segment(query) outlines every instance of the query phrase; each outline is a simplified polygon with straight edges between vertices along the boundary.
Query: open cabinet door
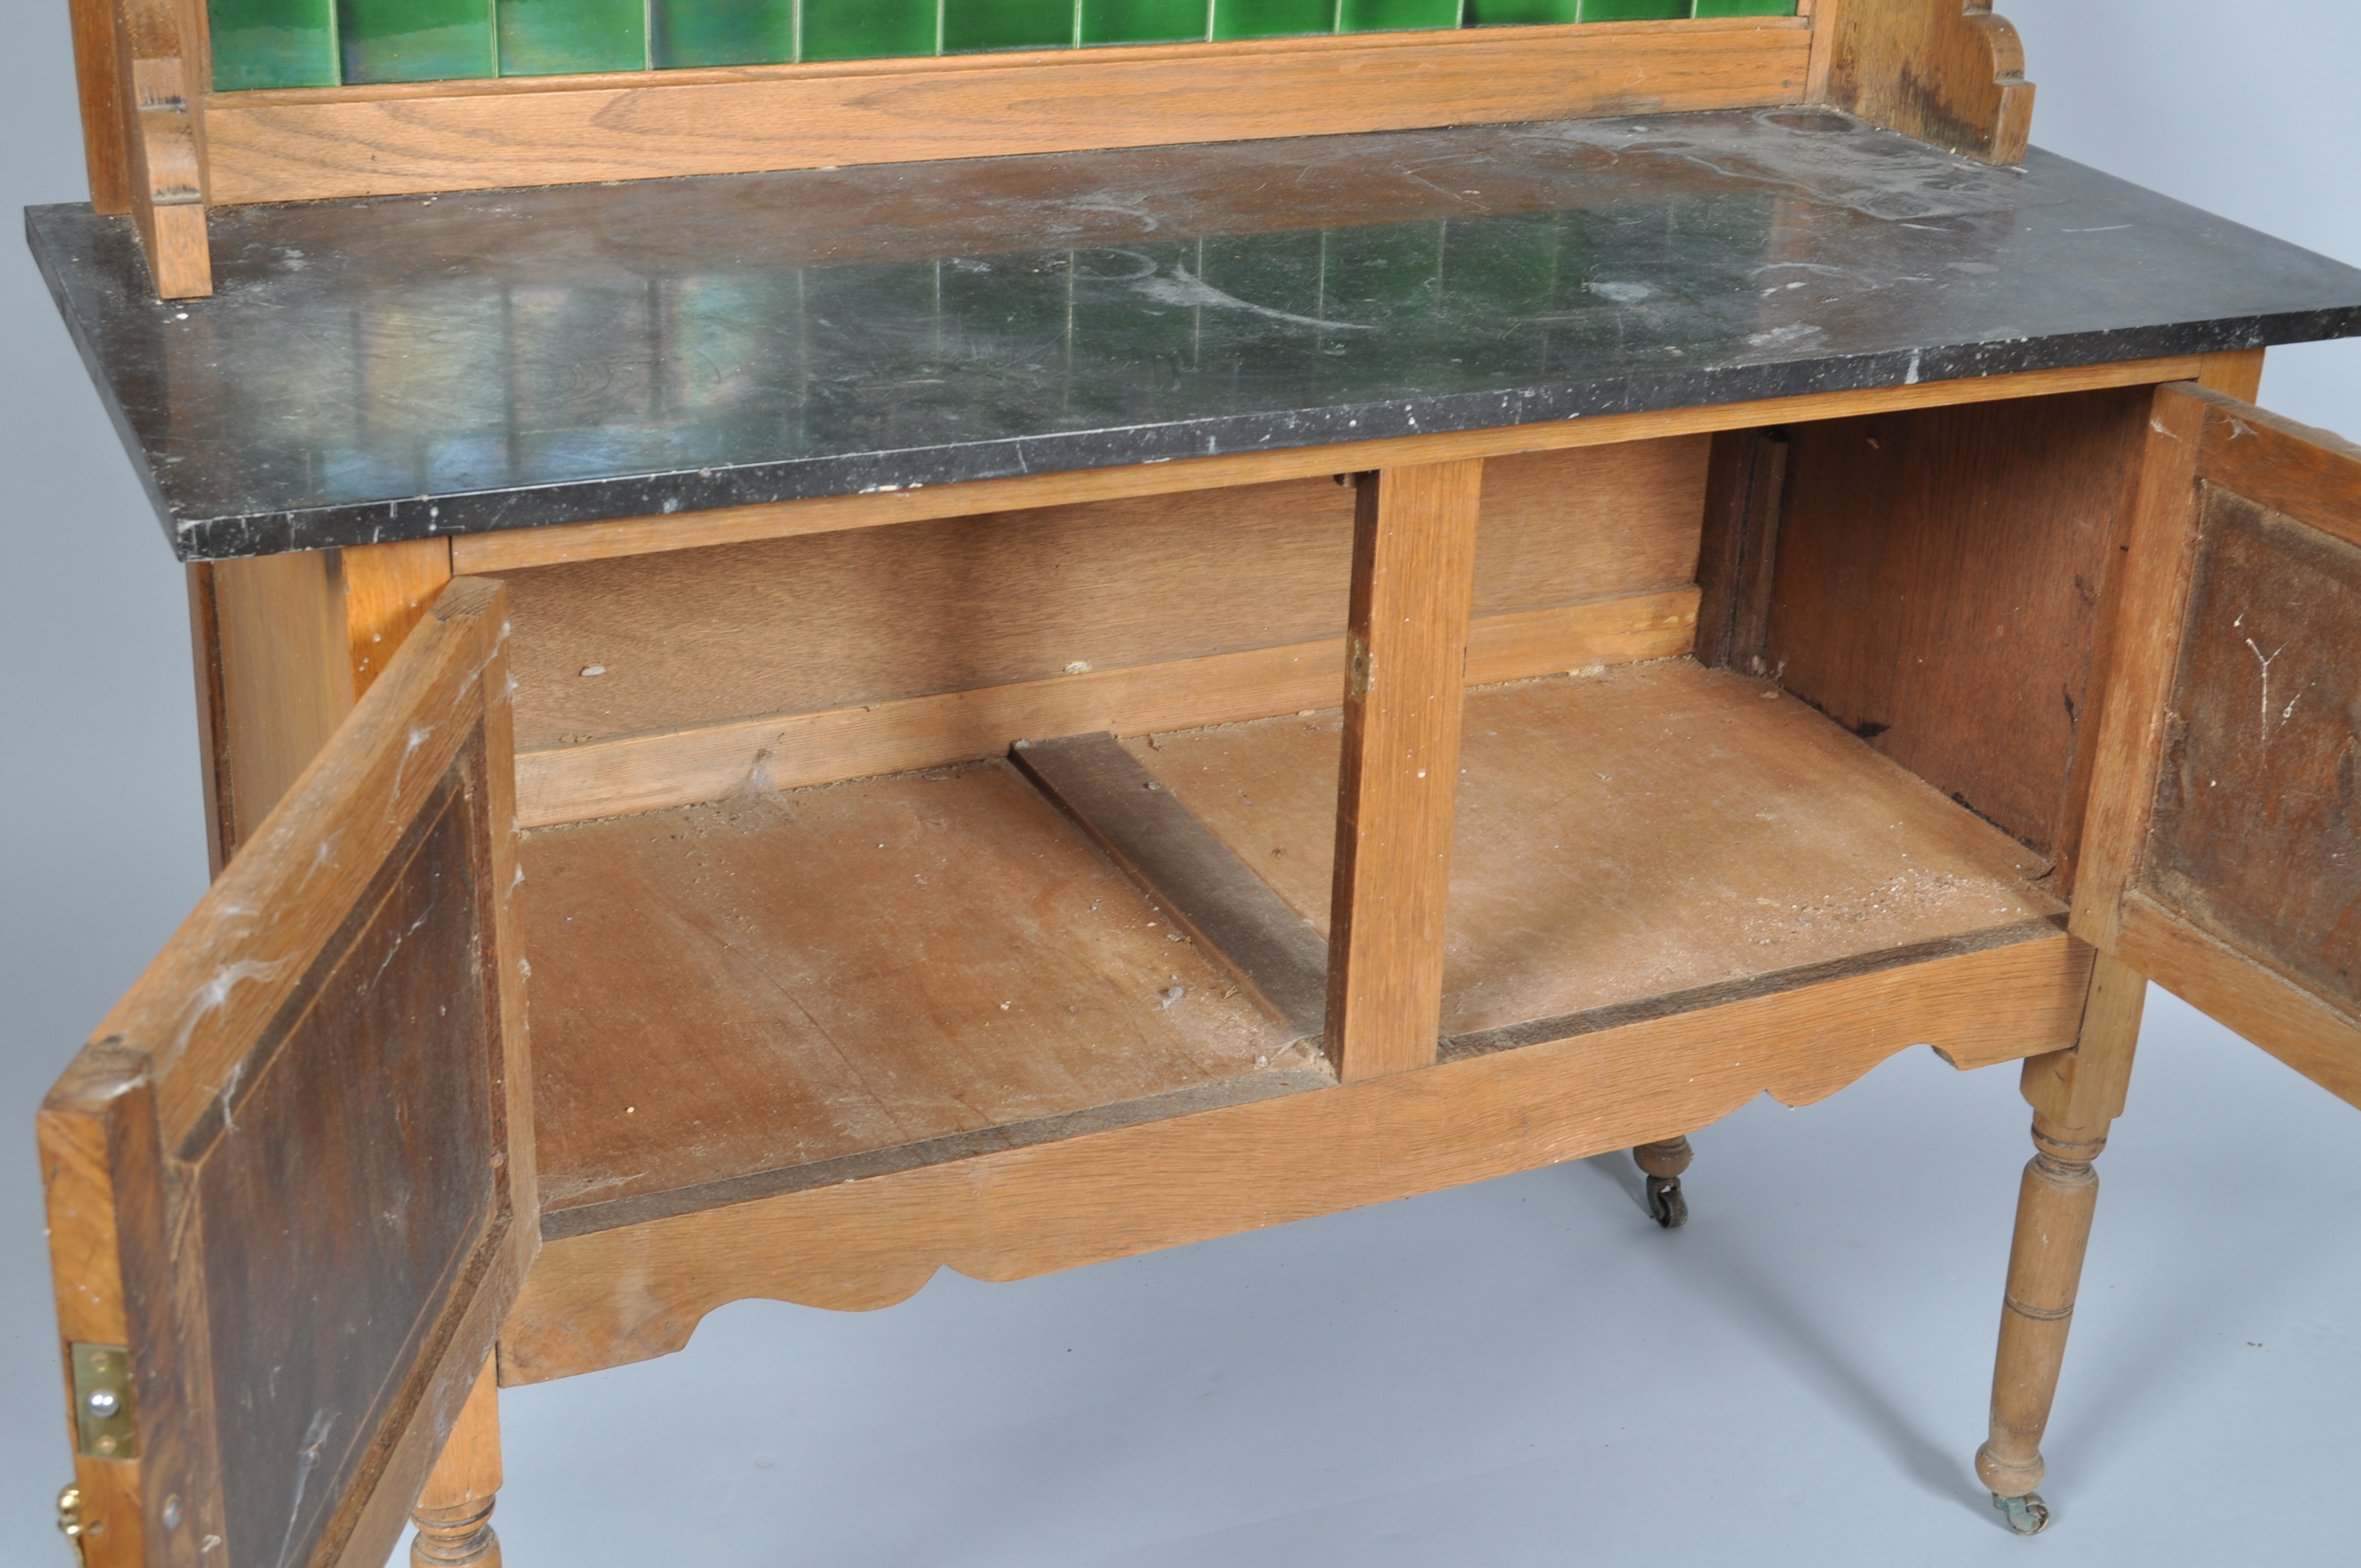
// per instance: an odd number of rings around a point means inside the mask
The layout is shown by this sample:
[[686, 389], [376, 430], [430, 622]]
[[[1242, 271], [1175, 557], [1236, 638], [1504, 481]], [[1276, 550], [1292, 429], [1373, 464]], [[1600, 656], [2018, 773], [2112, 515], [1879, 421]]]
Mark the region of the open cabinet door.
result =
[[2114, 626], [2071, 929], [2352, 1102], [2361, 1105], [2361, 447], [2184, 383], [2160, 389], [2154, 403]]
[[487, 1355], [538, 1243], [529, 1071], [509, 898], [516, 878], [504, 596], [498, 583], [454, 581], [369, 692], [58, 1082], [40, 1112], [39, 1135], [86, 1563], [206, 1568], [380, 1568]]

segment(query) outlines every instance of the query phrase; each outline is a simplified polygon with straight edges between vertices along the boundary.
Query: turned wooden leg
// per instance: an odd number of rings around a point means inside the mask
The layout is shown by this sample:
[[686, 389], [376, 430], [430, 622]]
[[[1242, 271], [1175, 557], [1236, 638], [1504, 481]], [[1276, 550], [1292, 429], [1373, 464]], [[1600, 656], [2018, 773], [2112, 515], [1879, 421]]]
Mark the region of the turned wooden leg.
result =
[[2035, 1109], [2032, 1134], [2037, 1151], [2022, 1178], [1996, 1358], [1989, 1439], [1977, 1453], [1976, 1468], [2010, 1528], [2021, 1535], [2036, 1534], [2048, 1524], [2048, 1508], [2035, 1490], [2045, 1475], [2040, 1446], [2056, 1392], [2098, 1190], [2092, 1162], [2105, 1146], [2108, 1126], [2122, 1110], [2145, 991], [2145, 978], [2111, 959], [2099, 958], [2076, 1047], [2026, 1061], [2022, 1092]]
[[500, 1568], [500, 1546], [489, 1522], [501, 1478], [495, 1368], [488, 1361], [412, 1514], [416, 1531], [410, 1556], [412, 1568], [445, 1568], [463, 1564], [475, 1568]]
[[1631, 1152], [1636, 1164], [1645, 1173], [1649, 1211], [1662, 1226], [1672, 1229], [1686, 1223], [1687, 1212], [1680, 1178], [1691, 1163], [1693, 1151], [1686, 1136], [1682, 1136], [1637, 1146]]

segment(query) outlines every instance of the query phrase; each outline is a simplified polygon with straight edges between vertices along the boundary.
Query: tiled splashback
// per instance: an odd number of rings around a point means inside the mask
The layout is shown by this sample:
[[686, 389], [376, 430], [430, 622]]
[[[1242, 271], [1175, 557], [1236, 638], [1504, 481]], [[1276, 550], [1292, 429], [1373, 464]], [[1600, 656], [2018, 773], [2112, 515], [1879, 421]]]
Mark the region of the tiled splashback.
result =
[[939, 54], [1501, 25], [1794, 15], [1796, 0], [209, 0], [215, 90], [308, 87], [935, 55]]

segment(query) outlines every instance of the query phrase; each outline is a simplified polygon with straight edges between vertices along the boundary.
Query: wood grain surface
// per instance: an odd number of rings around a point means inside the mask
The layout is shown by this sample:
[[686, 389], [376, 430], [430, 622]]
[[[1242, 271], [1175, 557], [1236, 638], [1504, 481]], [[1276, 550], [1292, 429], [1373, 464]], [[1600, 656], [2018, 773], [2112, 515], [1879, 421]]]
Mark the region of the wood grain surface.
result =
[[549, 1211], [629, 1199], [1305, 1065], [1312, 1053], [1287, 1051], [1297, 1032], [1272, 1020], [1051, 805], [1003, 761], [980, 765], [616, 818], [530, 834], [523, 848], [522, 937], [532, 959], [543, 1192]]
[[2027, 148], [2036, 90], [2025, 78], [2024, 52], [2015, 27], [1991, 12], [1990, 0], [1819, 0], [1813, 25], [1829, 34], [1824, 84], [1817, 58], [1810, 68], [1822, 100], [1919, 139], [1995, 164], [2021, 164]]
[[2110, 675], [2072, 920], [2075, 932], [2142, 970], [2341, 1096], [2361, 1104], [2361, 952], [2353, 935], [2361, 909], [2355, 782], [2361, 757], [2361, 653], [2351, 629], [2361, 617], [2361, 450], [2212, 390], [2170, 386], [2155, 394], [2120, 598], [2108, 634]]
[[[226, 1543], [231, 1558], [378, 1561], [390, 1549], [538, 1242], [529, 1106], [530, 1078], [507, 906], [514, 874], [503, 603], [497, 584], [456, 584], [116, 1008], [44, 1106], [51, 1146], [91, 1146], [72, 1126], [104, 1126], [115, 1226], [115, 1269], [141, 1395], [143, 1430], [137, 1501], [152, 1556], [194, 1563], [208, 1534]], [[104, 1262], [75, 1250], [52, 1257], [62, 1289], [110, 1288]], [[340, 635], [334, 667], [350, 676]], [[64, 1240], [91, 1234], [78, 1218]]]
[[1332, 852], [1324, 1046], [1332, 1065], [1345, 1082], [1422, 1067], [1434, 1061], [1443, 1001], [1444, 907], [1447, 899], [1483, 464], [1466, 461], [1365, 473], [1358, 478]]
[[[1019, 740], [1095, 729], [1132, 734], [1296, 712], [1337, 700], [1342, 689], [1345, 647], [1342, 637], [1276, 647], [766, 718], [522, 753], [519, 758], [520, 820], [532, 828], [786, 788], [953, 764], [998, 754]], [[1686, 650], [1693, 635], [1696, 593], [1686, 587], [1477, 619], [1470, 628], [1469, 679], [1512, 680], [1559, 669], [1666, 657]]]
[[1323, 1035], [1327, 948], [1317, 931], [1105, 732], [1019, 744], [1011, 762], [1080, 826], [1109, 858], [1207, 954], [1279, 1020], [1303, 1036]]
[[[1442, 1032], [1450, 1038], [2060, 914], [2037, 880], [2046, 863], [1772, 685], [1678, 661], [1470, 692], [1467, 703], [1447, 928]], [[1126, 749], [1302, 916], [1327, 929], [1330, 823], [1340, 718], [1334, 711], [1126, 741]]]
[[522, 1384], [643, 1359], [681, 1348], [705, 1313], [730, 1301], [757, 1296], [840, 1309], [878, 1308], [906, 1298], [942, 1266], [982, 1279], [1006, 1280], [1403, 1197], [1693, 1132], [1766, 1091], [1788, 1104], [1820, 1100], [1911, 1043], [1933, 1043], [1963, 1068], [2057, 1050], [2072, 1042], [2089, 978], [2090, 949], [2057, 935], [1352, 1084], [1323, 1088], [558, 1239], [546, 1245], [501, 1340], [502, 1379]]
[[[529, 836], [524, 928], [535, 971], [540, 1146], [553, 1239], [1077, 1136], [1203, 1110], [1200, 1090], [1255, 1100], [1322, 1083], [1292, 1027], [1270, 1024], [1113, 863], [1001, 763], [618, 818]], [[1640, 1017], [1613, 1008], [1667, 997], [1652, 1017], [2056, 938], [2057, 905], [2018, 879], [2024, 852], [1841, 731], [1760, 683], [1676, 663], [1618, 675], [1531, 683], [1472, 695], [1444, 1016], [1463, 1057], [1607, 1031]], [[1132, 758], [1204, 819], [1307, 928], [1326, 911], [1341, 719], [1334, 713], [1134, 741]], [[1513, 1042], [1474, 1036], [1519, 1026]]]
[[200, 732], [208, 784], [209, 843], [216, 873], [330, 739], [451, 576], [447, 541], [430, 540], [193, 564], [190, 571], [192, 628], [199, 686]]
[[[1355, 494], [1325, 475], [1279, 483], [1052, 507], [510, 573], [520, 746], [542, 750], [566, 736], [606, 738], [774, 714], [796, 713], [1139, 665], [1338, 637], [1345, 627]], [[1533, 609], [1686, 585], [1694, 576], [1707, 438], [1689, 436], [1488, 462], [1477, 571], [1477, 613]]]
[[1787, 104], [1801, 100], [1810, 42], [1809, 24], [1790, 18], [1738, 19], [1354, 35], [631, 74], [210, 94], [207, 101], [212, 201], [225, 204], [665, 177]]
[[2078, 807], [2076, 767], [2087, 710], [2097, 614], [2139, 453], [2148, 393], [2132, 389], [1790, 427], [1792, 479], [1781, 521], [1767, 661], [1783, 684], [1932, 784], [2045, 853], [2054, 853]]

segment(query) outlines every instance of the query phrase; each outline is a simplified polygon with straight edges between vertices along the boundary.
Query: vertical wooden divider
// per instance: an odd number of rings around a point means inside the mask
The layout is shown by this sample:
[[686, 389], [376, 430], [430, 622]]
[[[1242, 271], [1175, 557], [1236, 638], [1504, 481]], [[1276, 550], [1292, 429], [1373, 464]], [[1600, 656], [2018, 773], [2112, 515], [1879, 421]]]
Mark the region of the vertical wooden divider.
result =
[[1482, 464], [1470, 460], [1375, 471], [1360, 476], [1353, 556], [1324, 1047], [1341, 1080], [1349, 1081], [1429, 1065], [1436, 1056], [1442, 998], [1444, 921]]

